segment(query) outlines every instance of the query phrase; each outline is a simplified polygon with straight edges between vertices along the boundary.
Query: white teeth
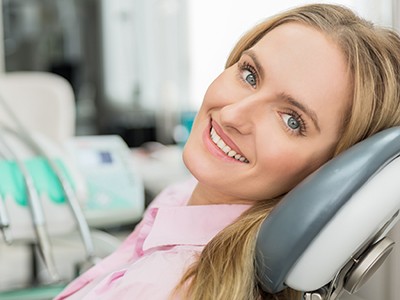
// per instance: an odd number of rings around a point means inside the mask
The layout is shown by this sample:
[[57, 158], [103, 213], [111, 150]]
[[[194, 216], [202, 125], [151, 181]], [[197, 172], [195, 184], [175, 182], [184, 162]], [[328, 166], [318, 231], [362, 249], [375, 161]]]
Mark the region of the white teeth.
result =
[[227, 154], [229, 154], [227, 153], [231, 151], [231, 148], [228, 146], [225, 146], [222, 150]]
[[214, 136], [214, 138], [212, 135], [212, 139], [214, 143], [219, 143], [217, 142], [221, 139], [217, 136]]
[[230, 152], [229, 150], [228, 156], [233, 157], [237, 154], [235, 151], [231, 150]]
[[211, 130], [211, 138], [216, 145], [220, 139], [220, 138], [216, 133], [213, 127]]
[[230, 157], [242, 162], [246, 163], [250, 162], [247, 159], [233, 150], [228, 146], [225, 143], [221, 138], [216, 132], [214, 128], [211, 128], [210, 134], [211, 138], [212, 141], [226, 154]]
[[217, 144], [218, 147], [222, 149], [226, 146], [226, 145], [222, 139], [220, 139]]

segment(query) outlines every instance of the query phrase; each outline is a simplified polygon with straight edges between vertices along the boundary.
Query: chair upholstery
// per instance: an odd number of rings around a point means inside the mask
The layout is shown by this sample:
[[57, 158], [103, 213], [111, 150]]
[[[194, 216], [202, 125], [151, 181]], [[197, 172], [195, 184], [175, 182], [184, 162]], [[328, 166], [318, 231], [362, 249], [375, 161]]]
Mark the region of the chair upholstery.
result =
[[[75, 97], [71, 86], [67, 80], [57, 75], [43, 72], [11, 72], [0, 75], [0, 94], [25, 126], [33, 131], [37, 131], [42, 133], [52, 140], [60, 142], [74, 135], [75, 131]], [[4, 110], [0, 108], [0, 122], [9, 125], [14, 126], [13, 122]]]

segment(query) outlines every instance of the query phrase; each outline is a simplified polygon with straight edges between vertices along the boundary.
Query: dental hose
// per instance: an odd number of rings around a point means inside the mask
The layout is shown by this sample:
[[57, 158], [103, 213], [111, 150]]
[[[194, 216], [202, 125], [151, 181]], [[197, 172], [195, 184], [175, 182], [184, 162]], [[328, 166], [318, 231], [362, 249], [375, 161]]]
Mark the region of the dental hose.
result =
[[12, 242], [12, 238], [8, 230], [9, 230], [10, 223], [6, 207], [5, 203], [5, 199], [0, 195], [0, 229], [2, 233], [4, 241], [8, 244], [10, 245]]
[[49, 237], [46, 228], [46, 224], [42, 205], [40, 199], [33, 182], [33, 179], [19, 155], [13, 152], [3, 136], [0, 133], [0, 142], [9, 154], [11, 158], [15, 161], [22, 174], [27, 194], [28, 206], [31, 214], [38, 245], [39, 253], [42, 258], [52, 280], [55, 281], [59, 281], [60, 279], [56, 269], [52, 253]]
[[[5, 202], [6, 201], [6, 197], [4, 195], [0, 195], [0, 231], [2, 232], [3, 238], [6, 243], [6, 244], [11, 245], [12, 243], [12, 238], [10, 233], [9, 232], [10, 222]], [[0, 156], [2, 156], [2, 154], [0, 151]]]
[[50, 157], [40, 144], [33, 139], [29, 133], [29, 132], [21, 122], [13, 111], [7, 104], [4, 98], [0, 94], [0, 104], [4, 107], [11, 118], [14, 121], [18, 128], [17, 134], [21, 136], [24, 141], [39, 155], [43, 156], [49, 164], [59, 182], [66, 197], [67, 201], [77, 223], [84, 246], [88, 262], [94, 265], [98, 260], [94, 253], [94, 247], [89, 228], [72, 185], [69, 182], [64, 174], [56, 163], [54, 159]]

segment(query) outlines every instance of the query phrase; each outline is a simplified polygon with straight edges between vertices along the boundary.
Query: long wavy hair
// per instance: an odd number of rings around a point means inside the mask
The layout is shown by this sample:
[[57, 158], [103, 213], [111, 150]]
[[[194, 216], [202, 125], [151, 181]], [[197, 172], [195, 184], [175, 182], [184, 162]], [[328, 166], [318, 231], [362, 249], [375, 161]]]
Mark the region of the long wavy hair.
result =
[[[333, 156], [337, 155], [356, 143], [386, 128], [400, 125], [400, 103], [399, 99], [400, 75], [400, 38], [394, 31], [376, 26], [361, 18], [345, 7], [327, 4], [313, 4], [292, 9], [277, 15], [257, 25], [241, 38], [232, 51], [226, 63], [226, 68], [236, 64], [244, 51], [252, 47], [267, 33], [278, 26], [290, 22], [296, 22], [310, 26], [322, 32], [339, 46], [345, 56], [352, 78], [352, 98], [351, 105], [342, 120], [341, 136], [336, 146]], [[197, 260], [186, 272], [176, 290], [184, 299], [199, 300], [238, 300], [273, 299], [291, 300], [300, 299], [301, 293], [288, 289], [275, 295], [268, 294], [260, 289], [255, 269], [254, 254], [256, 236], [260, 225], [280, 199], [268, 199], [257, 203], [244, 213], [232, 224], [223, 230], [207, 244]]]

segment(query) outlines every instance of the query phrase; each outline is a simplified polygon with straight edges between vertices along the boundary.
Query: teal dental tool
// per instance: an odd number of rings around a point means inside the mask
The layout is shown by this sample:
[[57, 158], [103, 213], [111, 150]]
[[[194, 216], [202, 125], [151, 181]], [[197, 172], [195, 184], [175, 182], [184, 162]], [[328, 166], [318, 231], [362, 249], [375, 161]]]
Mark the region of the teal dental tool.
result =
[[[48, 270], [49, 274], [54, 281], [59, 281], [59, 276], [56, 269], [52, 253], [48, 234], [47, 234], [45, 218], [38, 192], [35, 187], [33, 178], [24, 162], [20, 158], [16, 151], [12, 151], [4, 136], [4, 131], [0, 133], [0, 141], [3, 147], [8, 153], [8, 157], [12, 157], [22, 175], [22, 180], [25, 191], [28, 207], [30, 211], [39, 248], [39, 252]], [[13, 173], [18, 177], [17, 172]]]
[[48, 153], [44, 147], [33, 138], [30, 133], [21, 122], [13, 111], [7, 104], [3, 97], [0, 96], [0, 103], [4, 107], [8, 114], [17, 126], [17, 130], [8, 129], [11, 131], [28, 145], [36, 154], [45, 158], [56, 176], [62, 188], [64, 195], [66, 196], [67, 202], [76, 221], [81, 235], [87, 257], [87, 261], [92, 264], [96, 263], [97, 259], [94, 253], [94, 247], [90, 232], [89, 226], [85, 218], [74, 190], [72, 186], [63, 172], [62, 169]]
[[0, 229], [2, 233], [4, 239], [7, 244], [11, 244], [12, 240], [12, 239], [9, 233], [8, 229], [10, 225], [10, 223], [6, 208], [5, 203], [3, 197], [0, 196]]
[[[11, 245], [12, 239], [8, 230], [10, 223], [5, 202], [8, 197], [13, 201], [22, 206], [28, 206], [28, 196], [23, 175], [16, 161], [8, 160], [0, 160], [0, 229], [3, 233], [5, 242]], [[36, 157], [28, 160], [24, 161], [25, 167], [30, 174], [33, 180], [33, 183], [39, 195], [46, 194], [51, 201], [61, 204], [66, 202], [65, 196], [59, 183], [54, 173], [44, 158]], [[72, 182], [65, 170], [65, 167], [61, 161], [57, 161], [63, 171], [72, 185]]]
[[[34, 186], [39, 195], [46, 194], [51, 201], [62, 204], [66, 202], [65, 195], [57, 178], [45, 158], [41, 157], [34, 157], [23, 162], [28, 172], [32, 177]], [[22, 206], [27, 206], [28, 202], [26, 188], [24, 184], [23, 174], [15, 160], [2, 160], [0, 163], [0, 196], [4, 199], [9, 196]], [[57, 160], [56, 162], [60, 167], [67, 178], [71, 185], [73, 185], [71, 178], [66, 171], [65, 167], [61, 161]]]

